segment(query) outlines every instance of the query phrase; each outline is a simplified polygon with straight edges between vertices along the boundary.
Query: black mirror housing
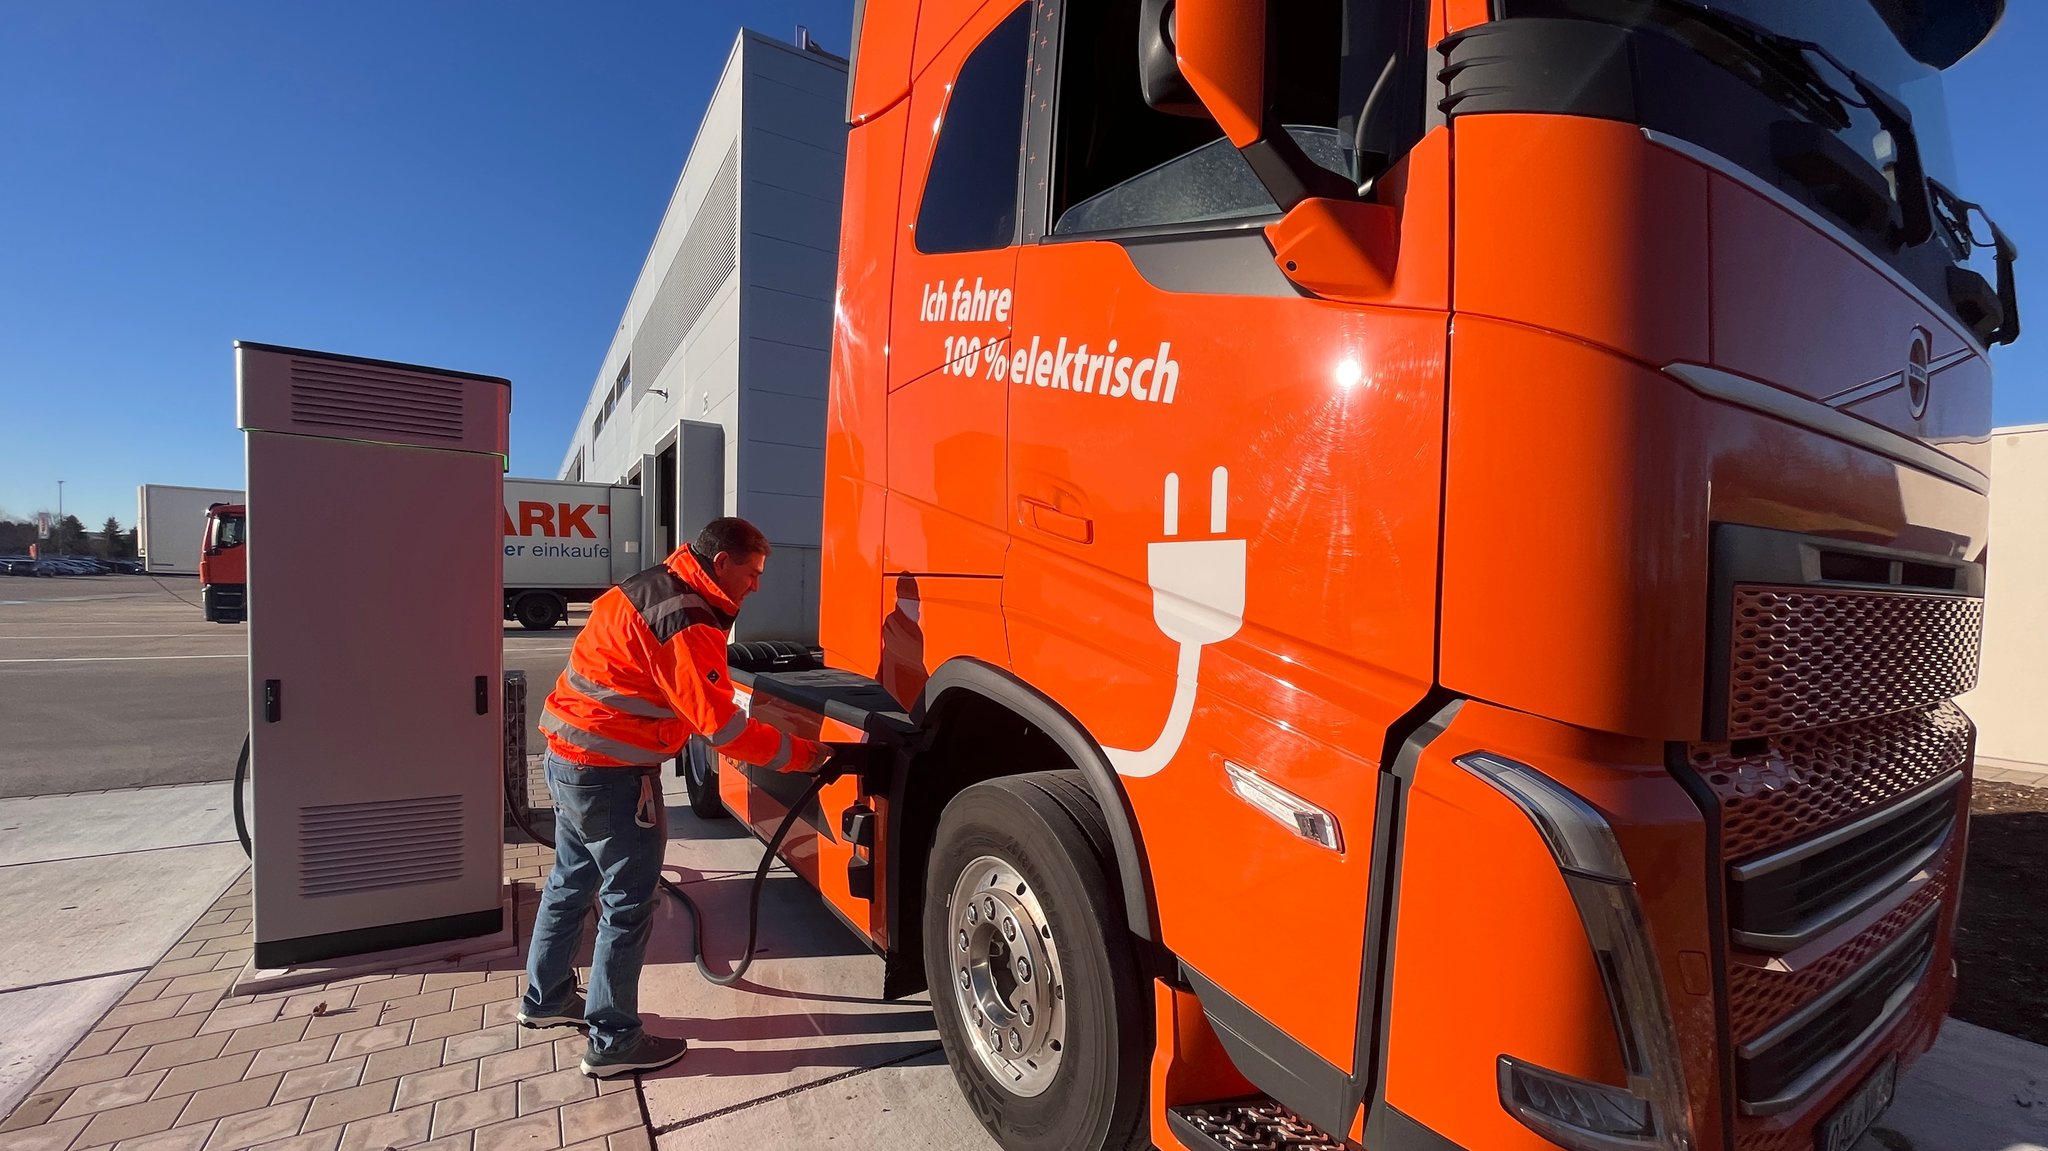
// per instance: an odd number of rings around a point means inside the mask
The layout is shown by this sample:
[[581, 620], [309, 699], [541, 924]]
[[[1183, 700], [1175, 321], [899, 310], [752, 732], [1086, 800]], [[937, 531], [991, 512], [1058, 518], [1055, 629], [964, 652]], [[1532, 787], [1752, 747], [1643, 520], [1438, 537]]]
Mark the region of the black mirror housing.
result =
[[1192, 118], [1206, 118], [1209, 114], [1180, 70], [1174, 46], [1175, 0], [1141, 0], [1139, 7], [1138, 62], [1141, 92], [1147, 104], [1157, 111]]

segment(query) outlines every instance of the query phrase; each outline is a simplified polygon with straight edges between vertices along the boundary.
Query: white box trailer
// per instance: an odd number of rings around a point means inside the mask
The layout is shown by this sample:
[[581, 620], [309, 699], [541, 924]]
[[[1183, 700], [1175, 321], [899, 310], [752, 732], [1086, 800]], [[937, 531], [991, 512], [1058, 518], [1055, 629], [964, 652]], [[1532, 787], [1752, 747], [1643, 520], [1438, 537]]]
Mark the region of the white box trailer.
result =
[[664, 557], [646, 555], [641, 542], [641, 493], [635, 487], [594, 483], [512, 478], [504, 480], [504, 617], [536, 631], [551, 628], [563, 620], [571, 603], [587, 603], [622, 580]]
[[197, 575], [208, 506], [217, 503], [245, 503], [245, 493], [240, 490], [146, 484], [138, 486], [137, 545], [144, 559], [147, 573]]

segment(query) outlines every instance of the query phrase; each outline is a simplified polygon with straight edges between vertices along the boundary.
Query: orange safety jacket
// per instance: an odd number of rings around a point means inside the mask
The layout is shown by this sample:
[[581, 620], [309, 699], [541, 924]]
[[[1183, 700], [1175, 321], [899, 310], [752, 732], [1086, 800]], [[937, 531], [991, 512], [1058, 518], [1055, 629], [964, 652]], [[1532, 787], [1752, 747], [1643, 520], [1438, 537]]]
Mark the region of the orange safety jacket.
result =
[[821, 745], [752, 719], [736, 704], [727, 661], [728, 633], [737, 610], [687, 546], [674, 551], [662, 566], [644, 570], [598, 597], [588, 623], [573, 645], [568, 664], [546, 701], [540, 727], [557, 756], [572, 763], [596, 767], [652, 767], [679, 755], [691, 735], [703, 735], [721, 754], [772, 770], [803, 770], [823, 758]]

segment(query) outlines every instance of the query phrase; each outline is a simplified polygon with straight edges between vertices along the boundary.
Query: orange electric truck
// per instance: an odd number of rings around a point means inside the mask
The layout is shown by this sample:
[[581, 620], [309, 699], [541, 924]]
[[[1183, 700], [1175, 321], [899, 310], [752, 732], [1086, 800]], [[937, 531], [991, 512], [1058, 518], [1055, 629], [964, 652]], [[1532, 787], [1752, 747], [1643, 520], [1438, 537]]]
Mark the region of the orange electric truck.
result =
[[[826, 788], [784, 856], [881, 955], [887, 996], [927, 990], [964, 1096], [1003, 1147], [1020, 1149], [1362, 1147], [1377, 1151], [1849, 1151], [1947, 1012], [1975, 732], [1954, 699], [1974, 684], [1983, 611], [1991, 348], [2018, 335], [2012, 247], [1955, 182], [1940, 74], [1992, 32], [2002, 0], [1033, 0], [868, 0], [856, 23], [826, 451], [820, 667], [736, 676], [754, 713], [888, 750]], [[801, 784], [724, 763], [715, 794], [760, 833], [780, 822]]]

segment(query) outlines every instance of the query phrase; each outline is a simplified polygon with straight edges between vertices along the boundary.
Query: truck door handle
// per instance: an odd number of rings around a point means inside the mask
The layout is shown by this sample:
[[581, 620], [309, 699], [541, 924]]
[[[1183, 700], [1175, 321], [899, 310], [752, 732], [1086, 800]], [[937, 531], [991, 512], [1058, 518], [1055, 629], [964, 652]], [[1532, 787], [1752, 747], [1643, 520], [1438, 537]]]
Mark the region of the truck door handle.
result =
[[475, 677], [474, 684], [476, 714], [480, 716], [487, 715], [489, 711], [488, 677], [479, 675]]
[[264, 710], [266, 722], [275, 723], [281, 721], [281, 679], [267, 679], [264, 684]]
[[1025, 520], [1031, 527], [1044, 533], [1083, 544], [1092, 544], [1093, 519], [1063, 511], [1046, 501], [1027, 496], [1019, 498], [1019, 505]]

